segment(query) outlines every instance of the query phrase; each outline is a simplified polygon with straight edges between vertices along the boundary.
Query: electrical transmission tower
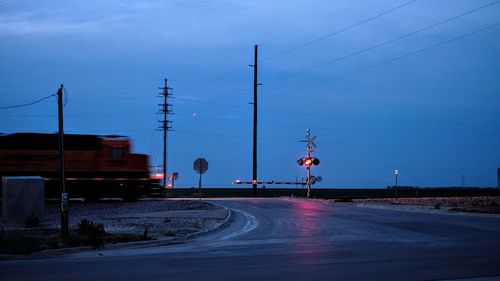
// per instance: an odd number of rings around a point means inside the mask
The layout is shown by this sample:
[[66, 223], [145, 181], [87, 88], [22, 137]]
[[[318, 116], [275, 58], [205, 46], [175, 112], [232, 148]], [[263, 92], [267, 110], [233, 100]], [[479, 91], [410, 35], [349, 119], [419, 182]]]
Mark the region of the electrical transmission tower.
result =
[[172, 104], [168, 103], [168, 99], [173, 97], [172, 92], [172, 88], [168, 87], [167, 83], [167, 79], [164, 79], [164, 87], [159, 87], [159, 89], [163, 91], [159, 94], [162, 99], [162, 103], [159, 104], [160, 108], [159, 113], [163, 114], [163, 120], [159, 121], [160, 125], [159, 128], [163, 130], [163, 185], [165, 189], [167, 185], [167, 132], [172, 130], [172, 121], [168, 119], [169, 115], [173, 115], [172, 108]]

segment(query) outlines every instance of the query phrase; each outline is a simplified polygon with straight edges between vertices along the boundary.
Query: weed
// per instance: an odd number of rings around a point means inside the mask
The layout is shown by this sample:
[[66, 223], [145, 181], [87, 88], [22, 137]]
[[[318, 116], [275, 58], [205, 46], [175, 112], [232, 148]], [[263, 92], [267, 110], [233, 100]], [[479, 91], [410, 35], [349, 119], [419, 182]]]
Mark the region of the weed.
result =
[[38, 217], [33, 214], [29, 215], [31, 216], [26, 217], [24, 223], [25, 221], [25, 228], [36, 228], [40, 226], [40, 221]]
[[103, 246], [104, 242], [103, 238], [105, 234], [105, 232], [103, 224], [96, 224], [92, 221], [87, 219], [82, 219], [78, 226], [78, 234], [80, 235], [84, 235], [88, 236], [88, 244], [92, 246], [95, 249], [99, 248]]
[[96, 224], [95, 227], [90, 228], [89, 237], [89, 243], [94, 249], [98, 249], [104, 245], [103, 237], [104, 237], [105, 232], [103, 224]]
[[93, 221], [91, 221], [87, 219], [82, 219], [79, 224], [78, 227], [78, 234], [89, 234], [91, 226], [92, 228], [94, 224]]

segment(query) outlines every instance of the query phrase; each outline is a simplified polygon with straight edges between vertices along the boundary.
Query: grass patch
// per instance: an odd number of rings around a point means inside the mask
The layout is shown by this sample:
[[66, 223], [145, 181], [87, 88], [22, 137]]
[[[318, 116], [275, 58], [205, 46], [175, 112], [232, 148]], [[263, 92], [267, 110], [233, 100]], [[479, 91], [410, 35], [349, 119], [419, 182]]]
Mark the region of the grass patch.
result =
[[347, 203], [351, 203], [354, 201], [350, 198], [338, 198], [340, 199], [336, 199], [335, 202]]
[[[23, 231], [25, 232], [16, 231], [9, 234], [7, 230], [0, 238], [0, 254], [22, 255], [45, 250], [76, 247], [84, 247], [91, 246], [96, 249], [96, 242], [91, 238], [91, 234], [79, 234], [77, 229], [70, 231], [70, 235], [65, 238], [61, 238], [59, 230], [52, 229], [50, 230], [30, 230], [30, 232]], [[101, 238], [102, 243], [100, 245], [121, 243], [151, 240], [150, 236], [127, 234], [104, 233]]]
[[25, 218], [25, 228], [36, 228], [40, 226], [40, 221], [38, 217], [37, 217], [33, 214], [31, 214], [31, 215]]

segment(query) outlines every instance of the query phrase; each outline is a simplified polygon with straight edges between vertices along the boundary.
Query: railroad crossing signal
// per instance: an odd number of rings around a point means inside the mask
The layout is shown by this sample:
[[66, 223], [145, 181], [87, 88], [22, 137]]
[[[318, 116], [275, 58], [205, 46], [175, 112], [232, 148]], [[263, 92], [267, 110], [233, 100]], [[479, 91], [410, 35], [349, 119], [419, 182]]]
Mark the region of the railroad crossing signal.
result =
[[319, 165], [320, 161], [318, 158], [314, 157], [305, 157], [297, 160], [296, 162], [301, 166], [311, 167], [313, 165]]
[[307, 156], [303, 158], [298, 159], [297, 162], [300, 166], [305, 166], [307, 169], [307, 182], [306, 180], [307, 188], [307, 198], [310, 198], [311, 186], [313, 184], [318, 181], [315, 177], [311, 175], [311, 166], [314, 165], [319, 165], [320, 162], [318, 158], [312, 156], [317, 146], [316, 141], [316, 136], [311, 137], [310, 130], [311, 129], [307, 129], [306, 134], [306, 139], [301, 142], [306, 142], [306, 146]]

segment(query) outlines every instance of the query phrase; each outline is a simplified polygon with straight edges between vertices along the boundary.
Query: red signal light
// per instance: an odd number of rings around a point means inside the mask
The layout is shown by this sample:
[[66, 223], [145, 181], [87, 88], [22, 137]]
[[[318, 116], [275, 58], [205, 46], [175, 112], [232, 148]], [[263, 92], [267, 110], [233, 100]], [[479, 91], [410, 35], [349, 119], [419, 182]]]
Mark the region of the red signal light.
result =
[[301, 167], [304, 163], [304, 160], [305, 159], [301, 158], [296, 161]]
[[320, 161], [318, 158], [314, 157], [304, 157], [306, 158], [301, 158], [296, 161], [300, 166], [304, 166], [309, 167], [313, 165], [319, 165]]

